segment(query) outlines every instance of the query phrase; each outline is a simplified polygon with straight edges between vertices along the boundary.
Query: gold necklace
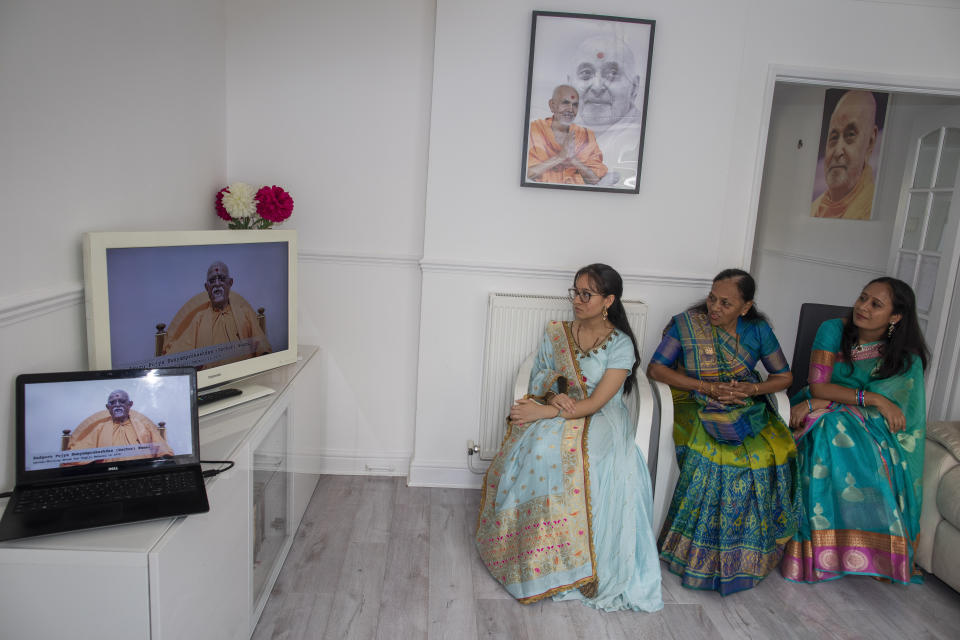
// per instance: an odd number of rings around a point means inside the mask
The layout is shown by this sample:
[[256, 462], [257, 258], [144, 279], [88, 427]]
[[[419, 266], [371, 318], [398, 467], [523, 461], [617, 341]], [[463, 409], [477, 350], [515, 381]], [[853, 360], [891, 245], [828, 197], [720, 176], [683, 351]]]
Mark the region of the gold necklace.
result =
[[[580, 331], [583, 325], [578, 325], [577, 329], [576, 336], [577, 347], [583, 352], [584, 350], [581, 345], [580, 335]], [[594, 342], [592, 346], [585, 351], [589, 351], [596, 348], [602, 337], [598, 337]]]
[[[597, 348], [604, 338], [604, 336], [597, 337], [592, 346], [586, 350], [581, 347], [580, 338], [580, 330], [582, 325], [578, 323], [575, 333], [575, 344], [577, 351], [585, 357], [585, 358], [591, 356], [591, 350], [594, 354], [598, 352]], [[615, 330], [611, 330], [607, 335], [608, 339], [612, 339]], [[602, 348], [606, 350], [606, 345]]]

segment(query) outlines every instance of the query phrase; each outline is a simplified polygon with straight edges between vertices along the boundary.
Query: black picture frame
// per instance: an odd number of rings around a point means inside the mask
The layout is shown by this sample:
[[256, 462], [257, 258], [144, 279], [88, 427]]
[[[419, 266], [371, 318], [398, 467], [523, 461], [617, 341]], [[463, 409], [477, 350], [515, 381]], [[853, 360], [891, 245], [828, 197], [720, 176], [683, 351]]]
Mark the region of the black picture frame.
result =
[[[533, 10], [521, 164], [521, 186], [637, 194], [639, 190], [654, 39], [655, 21], [647, 19], [542, 11]], [[560, 87], [572, 87], [574, 92], [560, 91]], [[565, 121], [555, 126], [557, 117]]]

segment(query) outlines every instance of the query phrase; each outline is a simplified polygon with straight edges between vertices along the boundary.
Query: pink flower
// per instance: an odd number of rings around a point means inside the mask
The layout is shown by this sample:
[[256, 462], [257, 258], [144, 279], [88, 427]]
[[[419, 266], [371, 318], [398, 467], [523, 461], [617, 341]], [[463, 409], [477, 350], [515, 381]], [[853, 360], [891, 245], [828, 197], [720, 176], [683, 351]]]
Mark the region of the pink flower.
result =
[[227, 221], [231, 221], [232, 218], [226, 210], [223, 204], [223, 200], [224, 194], [228, 192], [228, 188], [226, 187], [219, 191], [215, 197], [215, 210], [218, 217]]
[[292, 213], [294, 203], [290, 195], [282, 188], [275, 185], [273, 186], [265, 186], [258, 190], [256, 195], [257, 207], [257, 212], [259, 216], [271, 222], [279, 223], [289, 218]]

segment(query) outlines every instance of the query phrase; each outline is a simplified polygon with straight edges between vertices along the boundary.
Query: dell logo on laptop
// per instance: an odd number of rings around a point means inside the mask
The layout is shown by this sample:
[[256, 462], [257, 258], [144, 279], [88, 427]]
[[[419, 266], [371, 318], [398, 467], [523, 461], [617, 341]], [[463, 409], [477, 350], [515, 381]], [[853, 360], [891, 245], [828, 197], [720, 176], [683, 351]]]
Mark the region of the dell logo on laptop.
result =
[[110, 466], [112, 467], [108, 467], [108, 471], [116, 471], [120, 468], [117, 466]]

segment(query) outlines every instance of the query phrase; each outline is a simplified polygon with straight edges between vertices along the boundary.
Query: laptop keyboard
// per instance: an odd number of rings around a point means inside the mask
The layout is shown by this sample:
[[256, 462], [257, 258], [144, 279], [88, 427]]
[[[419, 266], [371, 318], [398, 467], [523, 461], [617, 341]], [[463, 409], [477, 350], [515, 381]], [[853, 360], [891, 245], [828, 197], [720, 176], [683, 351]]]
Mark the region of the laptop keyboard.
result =
[[178, 494], [195, 490], [197, 485], [196, 474], [190, 470], [145, 476], [117, 477], [73, 484], [29, 489], [22, 491], [13, 512], [21, 513], [74, 507], [112, 501]]

